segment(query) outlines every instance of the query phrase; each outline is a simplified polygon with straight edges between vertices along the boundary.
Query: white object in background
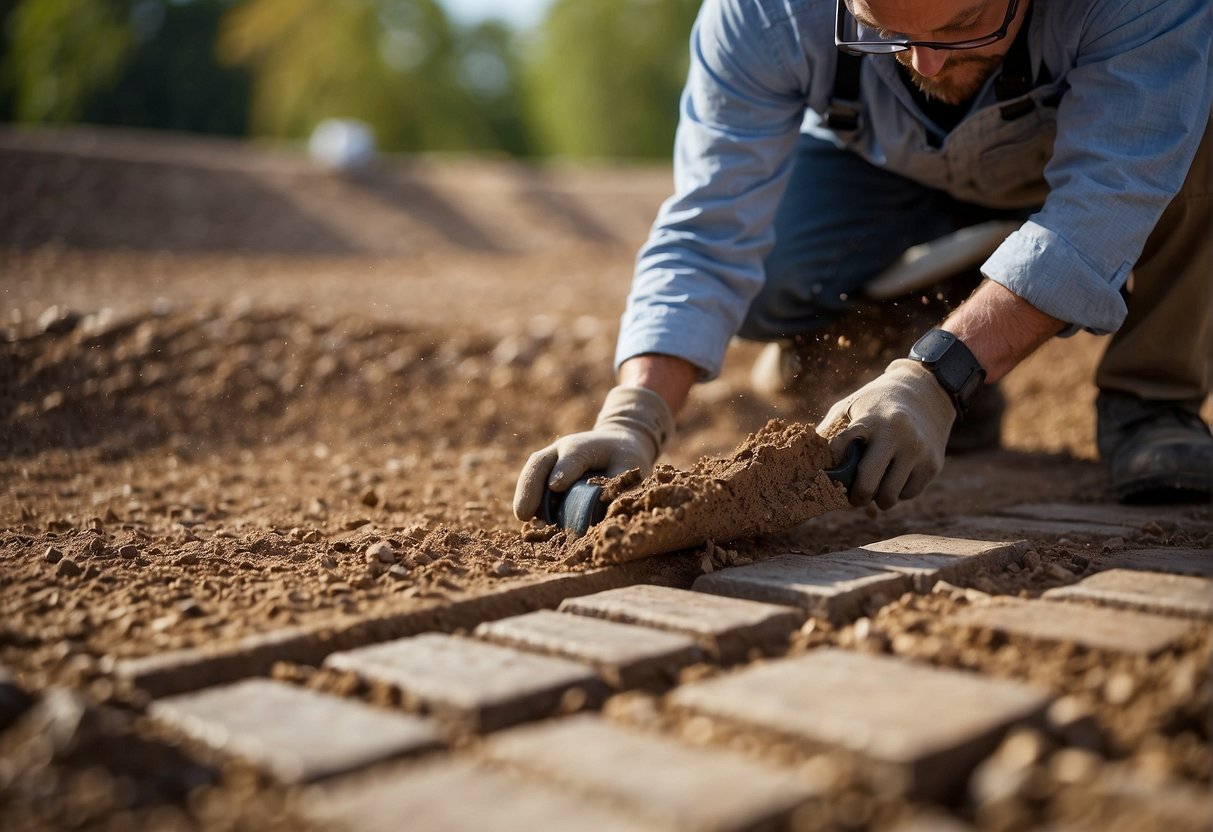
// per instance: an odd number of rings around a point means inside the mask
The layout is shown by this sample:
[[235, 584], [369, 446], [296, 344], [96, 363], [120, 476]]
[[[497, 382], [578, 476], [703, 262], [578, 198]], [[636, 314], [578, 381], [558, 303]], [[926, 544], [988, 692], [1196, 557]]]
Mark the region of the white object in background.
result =
[[876, 300], [884, 300], [898, 297], [937, 283], [984, 262], [1021, 223], [995, 220], [964, 228], [939, 239], [909, 248], [898, 260], [862, 288], [866, 297]]
[[313, 160], [328, 167], [346, 170], [366, 168], [376, 159], [376, 138], [372, 127], [363, 121], [352, 119], [324, 119], [313, 129], [308, 144], [309, 154]]

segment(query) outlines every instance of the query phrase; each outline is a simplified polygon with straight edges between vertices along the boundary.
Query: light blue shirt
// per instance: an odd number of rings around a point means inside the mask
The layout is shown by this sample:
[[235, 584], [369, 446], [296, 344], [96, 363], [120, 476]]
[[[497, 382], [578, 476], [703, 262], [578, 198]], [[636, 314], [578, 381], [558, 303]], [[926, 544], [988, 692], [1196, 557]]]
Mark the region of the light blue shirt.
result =
[[1114, 332], [1127, 314], [1120, 291], [1164, 208], [1181, 187], [1210, 116], [1213, 13], [1209, 0], [1034, 0], [1027, 38], [1032, 67], [1052, 80], [1029, 94], [1042, 106], [1026, 121], [1003, 123], [990, 79], [965, 119], [946, 136], [915, 106], [891, 56], [865, 56], [860, 85], [863, 126], [855, 135], [835, 135], [821, 123], [832, 93], [837, 51], [833, 43], [835, 0], [706, 0], [691, 36], [691, 68], [682, 98], [674, 161], [675, 194], [665, 202], [641, 251], [617, 346], [616, 365], [642, 352], [679, 356], [702, 368], [704, 380], [718, 375], [726, 347], [763, 282], [762, 261], [774, 244], [773, 218], [789, 177], [800, 131], [827, 137], [878, 165], [964, 200], [996, 207], [1040, 207], [981, 267], [984, 274], [1051, 316], [1096, 333]]

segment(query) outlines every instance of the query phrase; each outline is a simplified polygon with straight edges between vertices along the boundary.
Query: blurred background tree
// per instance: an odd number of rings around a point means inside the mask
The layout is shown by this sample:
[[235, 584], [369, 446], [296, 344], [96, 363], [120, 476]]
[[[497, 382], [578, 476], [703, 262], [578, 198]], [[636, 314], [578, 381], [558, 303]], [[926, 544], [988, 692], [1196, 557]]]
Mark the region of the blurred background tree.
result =
[[515, 95], [509, 41], [500, 28], [485, 24], [458, 38], [436, 0], [248, 0], [235, 7], [225, 19], [217, 47], [222, 61], [251, 69], [255, 78], [251, 115], [254, 132], [272, 136], [300, 136], [325, 117], [353, 117], [372, 124], [383, 147], [395, 150], [479, 150], [497, 148], [517, 153], [524, 151], [517, 109], [509, 99]]
[[533, 30], [518, 32], [496, 20], [459, 26], [448, 17], [440, 0], [0, 0], [0, 119], [38, 124], [90, 123], [301, 139], [324, 117], [360, 118], [374, 126], [381, 148], [391, 151], [503, 152], [518, 155], [668, 158], [686, 63], [686, 40], [699, 0], [555, 0], [547, 19]]
[[668, 157], [677, 120], [677, 103], [687, 70], [689, 33], [701, 0], [557, 0], [533, 42], [526, 78], [527, 106], [538, 152], [580, 156]]

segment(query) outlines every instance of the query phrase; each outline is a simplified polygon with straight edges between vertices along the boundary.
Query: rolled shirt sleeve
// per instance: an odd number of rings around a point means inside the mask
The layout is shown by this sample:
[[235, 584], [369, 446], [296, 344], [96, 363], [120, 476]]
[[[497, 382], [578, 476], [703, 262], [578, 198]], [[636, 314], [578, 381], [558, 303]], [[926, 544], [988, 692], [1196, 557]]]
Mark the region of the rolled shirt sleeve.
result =
[[1073, 32], [1073, 66], [1065, 76], [1069, 87], [1059, 104], [1057, 140], [1044, 174], [1051, 190], [1042, 207], [983, 264], [983, 273], [1046, 313], [1072, 325], [1069, 332], [1082, 328], [1101, 335], [1117, 330], [1128, 311], [1120, 292], [1161, 214], [1182, 185], [1209, 120], [1211, 88], [1210, 45], [1213, 40], [1213, 12], [1207, 0], [1134, 0], [1072, 5], [1053, 26]]
[[706, 0], [691, 35], [691, 65], [682, 97], [674, 160], [675, 192], [662, 206], [649, 238], [638, 253], [634, 278], [616, 352], [616, 365], [643, 352], [678, 356], [701, 368], [703, 381], [718, 375], [727, 346], [763, 281], [762, 260], [774, 244], [773, 218], [790, 173], [803, 112], [808, 71], [805, 53], [798, 42], [796, 26], [771, 26], [783, 4], [743, 0]]

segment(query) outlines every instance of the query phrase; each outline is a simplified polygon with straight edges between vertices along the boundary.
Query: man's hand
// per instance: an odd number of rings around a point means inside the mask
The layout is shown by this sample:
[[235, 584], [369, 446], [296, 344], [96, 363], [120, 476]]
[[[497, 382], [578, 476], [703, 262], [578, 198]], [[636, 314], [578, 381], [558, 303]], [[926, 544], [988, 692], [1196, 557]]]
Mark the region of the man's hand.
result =
[[849, 495], [851, 505], [862, 506], [874, 500], [880, 508], [887, 509], [900, 500], [917, 496], [942, 469], [946, 444], [956, 413], [952, 400], [930, 371], [916, 360], [899, 359], [892, 362], [882, 375], [833, 406], [819, 425], [818, 432], [829, 439], [834, 458], [840, 458], [851, 442], [863, 437], [867, 446]]
[[651, 470], [666, 440], [673, 431], [674, 418], [664, 399], [651, 390], [636, 386], [617, 386], [610, 391], [592, 430], [566, 436], [532, 455], [522, 469], [517, 485], [513, 504], [515, 516], [524, 521], [534, 516], [540, 504], [545, 486], [555, 491], [565, 491], [589, 470], [604, 470], [609, 477], [637, 468], [647, 475]]

